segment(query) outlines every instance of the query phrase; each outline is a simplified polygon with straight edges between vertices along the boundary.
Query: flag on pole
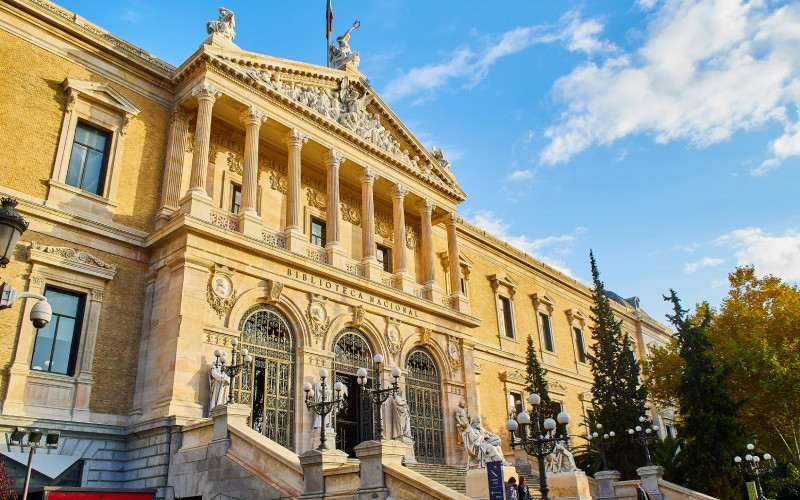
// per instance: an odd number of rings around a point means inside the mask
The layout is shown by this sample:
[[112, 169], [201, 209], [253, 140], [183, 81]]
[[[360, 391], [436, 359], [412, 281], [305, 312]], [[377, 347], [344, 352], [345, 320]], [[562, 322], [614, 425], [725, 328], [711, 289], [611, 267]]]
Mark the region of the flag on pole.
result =
[[332, 31], [332, 22], [334, 17], [331, 4], [331, 0], [327, 0], [326, 11], [326, 51], [327, 65], [330, 66], [330, 35]]

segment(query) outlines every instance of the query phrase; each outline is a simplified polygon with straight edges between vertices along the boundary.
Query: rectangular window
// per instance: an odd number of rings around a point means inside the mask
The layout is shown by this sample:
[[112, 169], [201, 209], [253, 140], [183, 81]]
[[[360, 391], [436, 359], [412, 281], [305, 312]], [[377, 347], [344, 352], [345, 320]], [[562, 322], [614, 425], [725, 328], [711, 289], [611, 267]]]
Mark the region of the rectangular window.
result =
[[310, 242], [315, 245], [322, 246], [324, 247], [326, 244], [326, 227], [325, 222], [315, 218], [311, 218], [311, 235]]
[[462, 276], [460, 280], [461, 291], [464, 296], [466, 297], [467, 295], [467, 290], [466, 281], [464, 277]]
[[514, 338], [514, 329], [512, 312], [510, 299], [506, 297], [500, 296], [499, 299], [501, 322], [501, 330], [507, 337]]
[[541, 322], [542, 326], [542, 331], [544, 343], [545, 350], [552, 352], [555, 352], [554, 342], [549, 315], [542, 313], [540, 313]]
[[234, 214], [238, 214], [241, 206], [241, 186], [234, 184], [232, 184], [231, 200], [231, 204], [230, 211]]
[[44, 294], [52, 308], [52, 317], [50, 321], [44, 328], [37, 330], [31, 366], [33, 370], [70, 375], [74, 374], [75, 362], [79, 338], [82, 327], [83, 313], [86, 295], [69, 292], [48, 287]]
[[574, 328], [575, 339], [578, 359], [582, 363], [586, 363], [587, 360], [586, 355], [583, 334], [582, 330], [578, 328]]
[[384, 271], [390, 273], [392, 272], [391, 259], [391, 249], [382, 245], [377, 245], [376, 252], [376, 256], [378, 261], [381, 265]]
[[98, 195], [102, 195], [105, 183], [105, 178], [108, 155], [108, 149], [111, 141], [109, 133], [79, 122], [76, 127], [74, 139], [65, 182], [67, 184]]
[[511, 408], [518, 414], [523, 411], [523, 400], [522, 393], [516, 392], [510, 392], [511, 404]]

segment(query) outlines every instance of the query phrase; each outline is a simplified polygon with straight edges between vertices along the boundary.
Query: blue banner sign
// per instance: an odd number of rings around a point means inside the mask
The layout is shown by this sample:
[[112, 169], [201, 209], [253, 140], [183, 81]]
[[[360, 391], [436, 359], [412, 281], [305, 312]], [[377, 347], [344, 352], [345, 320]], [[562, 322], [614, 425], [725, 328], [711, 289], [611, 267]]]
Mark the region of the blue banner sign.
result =
[[504, 500], [504, 482], [502, 466], [502, 461], [492, 461], [486, 463], [489, 491], [489, 500]]

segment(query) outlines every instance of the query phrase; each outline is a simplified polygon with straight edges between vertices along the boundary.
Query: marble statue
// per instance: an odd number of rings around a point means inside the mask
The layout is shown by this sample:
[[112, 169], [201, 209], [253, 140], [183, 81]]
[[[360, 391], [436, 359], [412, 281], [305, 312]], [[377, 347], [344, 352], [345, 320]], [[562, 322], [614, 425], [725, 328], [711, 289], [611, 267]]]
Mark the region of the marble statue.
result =
[[216, 362], [212, 362], [209, 374], [210, 397], [209, 404], [209, 410], [221, 404], [226, 404], [228, 400], [230, 380], [230, 378], [224, 371], [221, 366]]
[[455, 417], [457, 433], [457, 438], [458, 444], [463, 444], [463, 434], [466, 430], [469, 425], [470, 418], [469, 413], [466, 407], [465, 401], [459, 401], [458, 407], [455, 411]]
[[332, 45], [329, 49], [330, 57], [330, 63], [332, 68], [343, 70], [350, 62], [355, 69], [356, 69], [360, 61], [359, 53], [351, 51], [349, 44], [351, 30], [360, 28], [360, 21], [356, 21], [344, 34], [336, 39], [339, 45], [338, 48]]
[[232, 41], [235, 36], [235, 21], [233, 12], [223, 7], [219, 7], [220, 16], [218, 20], [207, 22], [207, 34], [216, 34]]
[[412, 438], [410, 416], [407, 400], [398, 392], [393, 395], [393, 421], [394, 425], [393, 432], [393, 439], [400, 438]]
[[511, 465], [504, 458], [500, 448], [501, 440], [499, 436], [482, 428], [480, 417], [476, 415], [472, 417], [470, 424], [463, 434], [462, 438], [468, 455], [467, 462], [467, 469], [474, 468], [485, 468], [487, 462], [500, 461], [505, 465]]
[[547, 472], [553, 473], [570, 472], [578, 469], [572, 454], [566, 447], [563, 442], [558, 442], [555, 447], [553, 452], [545, 458], [545, 464]]
[[[323, 397], [322, 385], [320, 381], [316, 381], [314, 388], [314, 398], [315, 402], [321, 402]], [[324, 393], [325, 397], [325, 401], [331, 401], [333, 398], [333, 390], [330, 384], [326, 384]], [[315, 413], [314, 420], [312, 427], [312, 430], [319, 430], [321, 425], [321, 416]], [[333, 430], [330, 414], [326, 416], [326, 430], [330, 432]]]

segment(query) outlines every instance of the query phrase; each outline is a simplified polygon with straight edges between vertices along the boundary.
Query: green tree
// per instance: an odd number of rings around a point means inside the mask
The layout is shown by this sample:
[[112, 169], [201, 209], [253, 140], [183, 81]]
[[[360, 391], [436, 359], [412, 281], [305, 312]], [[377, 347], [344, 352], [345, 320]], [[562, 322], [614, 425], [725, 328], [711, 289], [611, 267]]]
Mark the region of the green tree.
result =
[[605, 429], [615, 431], [618, 437], [614, 445], [607, 452], [609, 466], [620, 471], [624, 479], [636, 479], [635, 469], [645, 464], [642, 447], [634, 446], [623, 437], [627, 436], [626, 429], [635, 424], [640, 416], [644, 415], [647, 396], [647, 389], [639, 382], [640, 366], [634, 355], [628, 335], [622, 333], [621, 322], [616, 320], [593, 255], [590, 250], [590, 258], [593, 282], [593, 295], [594, 303], [591, 308], [593, 325], [591, 329], [593, 342], [592, 353], [587, 354], [594, 378], [592, 390], [594, 415], [597, 422], [601, 423]]
[[677, 397], [680, 414], [678, 425], [679, 434], [686, 444], [682, 452], [682, 458], [679, 470], [686, 487], [720, 498], [733, 498], [737, 496], [741, 483], [741, 476], [734, 468], [732, 457], [741, 452], [744, 433], [736, 419], [738, 407], [728, 392], [727, 383], [728, 371], [716, 364], [712, 352], [714, 347], [707, 332], [712, 319], [710, 308], [704, 304], [698, 307], [694, 317], [687, 316], [674, 290], [670, 290], [670, 296], [663, 299], [673, 302], [674, 314], [667, 317], [676, 329], [680, 357], [685, 361], [685, 367], [678, 386]]
[[[539, 409], [540, 413], [546, 417], [554, 417], [559, 411], [559, 405], [551, 400], [547, 386], [546, 376], [547, 372], [541, 367], [532, 338], [529, 334], [527, 339], [526, 362], [527, 373], [526, 380], [526, 391], [531, 394], [538, 394], [542, 400]], [[523, 402], [523, 406], [527, 408], [528, 405]]]
[[642, 372], [650, 399], [660, 408], [677, 407], [677, 389], [685, 365], [684, 361], [678, 353], [677, 339], [672, 338], [668, 344], [661, 346], [652, 346], [649, 351], [648, 358], [642, 364]]

